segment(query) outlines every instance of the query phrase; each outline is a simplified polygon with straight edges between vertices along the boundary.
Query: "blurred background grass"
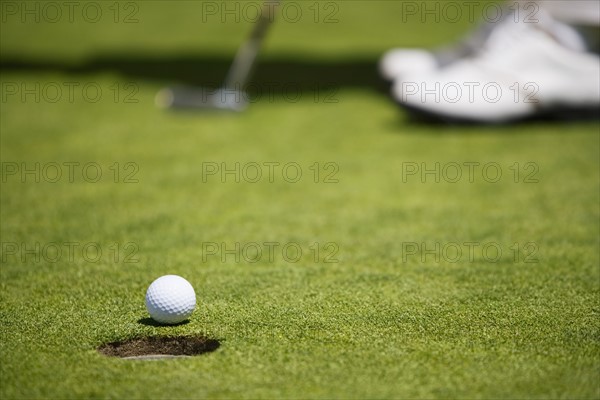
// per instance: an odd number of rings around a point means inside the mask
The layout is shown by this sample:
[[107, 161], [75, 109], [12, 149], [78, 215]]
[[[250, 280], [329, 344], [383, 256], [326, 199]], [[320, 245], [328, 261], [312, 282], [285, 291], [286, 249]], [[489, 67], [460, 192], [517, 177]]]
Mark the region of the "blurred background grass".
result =
[[[117, 8], [113, 2], [78, 1], [73, 10], [73, 22], [69, 23], [67, 6], [61, 4], [62, 16], [58, 23], [52, 23], [54, 12], [53, 6], [44, 11], [44, 2], [16, 2], [3, 0], [2, 3], [17, 4], [17, 15], [5, 10], [0, 42], [2, 58], [13, 57], [78, 62], [104, 54], [112, 56], [139, 54], [161, 57], [184, 54], [205, 54], [232, 55], [251, 28], [256, 8], [261, 3], [254, 1], [231, 2], [215, 1], [168, 1], [120, 2]], [[357, 55], [376, 57], [382, 52], [394, 46], [425, 47], [449, 42], [465, 31], [472, 23], [467, 13], [468, 6], [459, 5], [464, 18], [455, 19], [450, 9], [447, 17], [425, 16], [428, 23], [424, 25], [422, 14], [408, 13], [407, 2], [420, 8], [419, 2], [383, 1], [304, 1], [283, 3], [276, 15], [276, 24], [266, 42], [264, 57], [274, 54], [314, 58], [353, 57]], [[38, 3], [40, 23], [34, 23], [35, 15], [20, 16], [26, 6], [33, 11]], [[443, 3], [430, 2], [427, 7], [443, 9]], [[484, 10], [486, 2], [478, 2], [477, 10]], [[100, 18], [95, 17], [95, 10], [100, 10]]]
[[[91, 263], [79, 256], [58, 262], [3, 254], [0, 297], [2, 398], [283, 398], [443, 398], [598, 398], [598, 311], [600, 187], [599, 126], [596, 121], [563, 123], [539, 122], [508, 126], [460, 126], [415, 124], [387, 98], [375, 71], [379, 55], [392, 46], [427, 47], [449, 43], [471, 27], [471, 21], [422, 23], [419, 16], [402, 21], [404, 1], [348, 1], [316, 3], [322, 13], [336, 9], [337, 24], [314, 23], [313, 2], [299, 2], [305, 17], [295, 24], [279, 19], [269, 34], [254, 83], [296, 83], [304, 95], [297, 101], [262, 98], [241, 115], [167, 113], [154, 108], [153, 97], [164, 84], [175, 82], [219, 85], [237, 48], [252, 26], [248, 21], [202, 20], [202, 1], [119, 2], [120, 19], [133, 10], [138, 23], [114, 23], [110, 2], [97, 2], [107, 17], [97, 22], [34, 23], [3, 15], [0, 38], [0, 82], [32, 86], [69, 82], [98, 84], [106, 94], [97, 102], [84, 101], [79, 91], [75, 101], [32, 101], [33, 97], [4, 96], [0, 110], [0, 157], [4, 163], [97, 162], [106, 173], [100, 182], [35, 182], [11, 176], [1, 184], [0, 208], [2, 243], [96, 242], [103, 246], [137, 244], [137, 264], [106, 257]], [[104, 358], [94, 350], [102, 343], [136, 336], [200, 333], [219, 338], [223, 346], [213, 354], [177, 362], [138, 364]], [[154, 278], [167, 273], [182, 274], [195, 285], [200, 305], [189, 324], [170, 328], [144, 325], [143, 291]], [[202, 243], [268, 242], [339, 245], [338, 263], [315, 262], [309, 254], [297, 263], [263, 260], [256, 264], [211, 258], [203, 262]], [[307, 175], [299, 184], [202, 181], [203, 162], [299, 162]], [[403, 163], [498, 162], [506, 177], [496, 185], [482, 181], [453, 183], [402, 179]], [[496, 263], [464, 258], [457, 262], [405, 256], [403, 243], [462, 243], [468, 241], [502, 244], [506, 256]], [[308, 168], [315, 163], [337, 163], [339, 184], [313, 184]], [[136, 162], [138, 184], [114, 183], [109, 166]], [[537, 264], [515, 261], [509, 249], [514, 243], [539, 245]], [[514, 182], [509, 168], [515, 164], [536, 163], [538, 183]], [[134, 84], [134, 103], [125, 103], [126, 84]], [[324, 90], [315, 101], [315, 86]], [[113, 86], [121, 89], [115, 101]]]

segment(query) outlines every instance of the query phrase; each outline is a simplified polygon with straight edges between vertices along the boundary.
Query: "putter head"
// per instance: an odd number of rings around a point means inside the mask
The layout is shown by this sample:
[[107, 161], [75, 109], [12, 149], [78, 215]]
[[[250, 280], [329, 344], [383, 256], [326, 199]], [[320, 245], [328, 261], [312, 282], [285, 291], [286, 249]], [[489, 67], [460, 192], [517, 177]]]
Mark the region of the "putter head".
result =
[[241, 112], [247, 107], [248, 102], [248, 98], [245, 92], [238, 90], [222, 88], [216, 89], [185, 87], [168, 87], [159, 91], [155, 98], [155, 103], [159, 108], [168, 109], [195, 110], [215, 110]]

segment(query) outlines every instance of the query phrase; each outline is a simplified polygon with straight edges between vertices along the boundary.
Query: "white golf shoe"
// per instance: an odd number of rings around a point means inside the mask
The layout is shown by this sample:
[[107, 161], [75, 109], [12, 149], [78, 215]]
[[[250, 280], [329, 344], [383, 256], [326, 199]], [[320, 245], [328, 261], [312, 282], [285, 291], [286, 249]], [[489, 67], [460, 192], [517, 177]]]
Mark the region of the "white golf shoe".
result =
[[456, 61], [474, 54], [478, 49], [482, 47], [493, 30], [497, 29], [501, 29], [510, 22], [514, 14], [507, 8], [505, 7], [503, 17], [495, 22], [488, 22], [480, 24], [477, 28], [455, 44], [432, 51], [424, 49], [414, 48], [398, 48], [392, 49], [385, 53], [380, 60], [378, 66], [380, 75], [387, 81], [392, 82], [398, 79], [402, 79], [404, 75], [416, 72], [420, 72], [433, 71], [448, 65]]
[[[502, 8], [502, 13], [496, 21], [485, 21], [481, 23], [472, 31], [455, 44], [437, 49], [432, 51], [418, 48], [395, 48], [385, 53], [379, 62], [378, 67], [381, 77], [390, 82], [401, 79], [407, 74], [418, 72], [428, 72], [438, 70], [464, 58], [475, 55], [486, 43], [492, 34], [502, 35], [504, 31], [510, 32], [520, 25], [533, 23], [529, 18], [527, 10], [518, 11], [507, 6]], [[535, 16], [540, 16], [545, 22], [546, 28], [556, 37], [563, 41], [570, 47], [584, 49], [585, 45], [579, 35], [567, 25], [553, 21], [547, 12], [542, 9], [536, 11]]]
[[438, 69], [440, 65], [435, 53], [422, 49], [407, 49], [399, 48], [388, 51], [382, 58], [379, 63], [379, 71], [381, 76], [387, 81], [392, 82], [397, 79], [401, 79], [402, 76], [416, 72], [432, 71]]
[[570, 27], [552, 20], [549, 15], [543, 14], [538, 23], [513, 23], [502, 29], [495, 29], [485, 41], [485, 45], [475, 54], [438, 69], [409, 73], [396, 80], [392, 89], [392, 95], [399, 104], [416, 113], [449, 121], [488, 123], [501, 123], [554, 113], [584, 111], [598, 113], [600, 105], [600, 56], [585, 51], [583, 42]]

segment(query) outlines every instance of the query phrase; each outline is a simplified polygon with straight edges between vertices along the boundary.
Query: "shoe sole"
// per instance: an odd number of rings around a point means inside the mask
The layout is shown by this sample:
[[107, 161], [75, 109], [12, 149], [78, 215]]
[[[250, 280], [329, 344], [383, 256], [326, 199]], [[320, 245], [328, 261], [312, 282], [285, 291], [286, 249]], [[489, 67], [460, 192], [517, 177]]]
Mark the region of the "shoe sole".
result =
[[525, 122], [558, 121], [572, 122], [577, 121], [592, 121], [600, 119], [600, 107], [581, 107], [577, 108], [564, 106], [557, 106], [550, 109], [539, 109], [534, 113], [526, 116], [507, 119], [503, 120], [485, 121], [473, 118], [463, 117], [458, 117], [445, 114], [436, 113], [395, 100], [395, 103], [405, 110], [418, 121], [438, 123], [469, 125], [508, 125]]

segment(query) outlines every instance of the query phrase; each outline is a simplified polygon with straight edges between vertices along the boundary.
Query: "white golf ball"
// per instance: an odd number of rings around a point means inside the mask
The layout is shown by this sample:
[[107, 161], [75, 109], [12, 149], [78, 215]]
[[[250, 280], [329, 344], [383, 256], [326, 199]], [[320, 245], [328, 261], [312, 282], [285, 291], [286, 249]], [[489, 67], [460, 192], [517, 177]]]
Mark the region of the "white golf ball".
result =
[[145, 300], [147, 309], [150, 315], [155, 321], [166, 324], [177, 324], [189, 318], [196, 306], [196, 298], [194, 290], [191, 284], [185, 279], [176, 275], [165, 275], [155, 280], [149, 287], [147, 291]]

